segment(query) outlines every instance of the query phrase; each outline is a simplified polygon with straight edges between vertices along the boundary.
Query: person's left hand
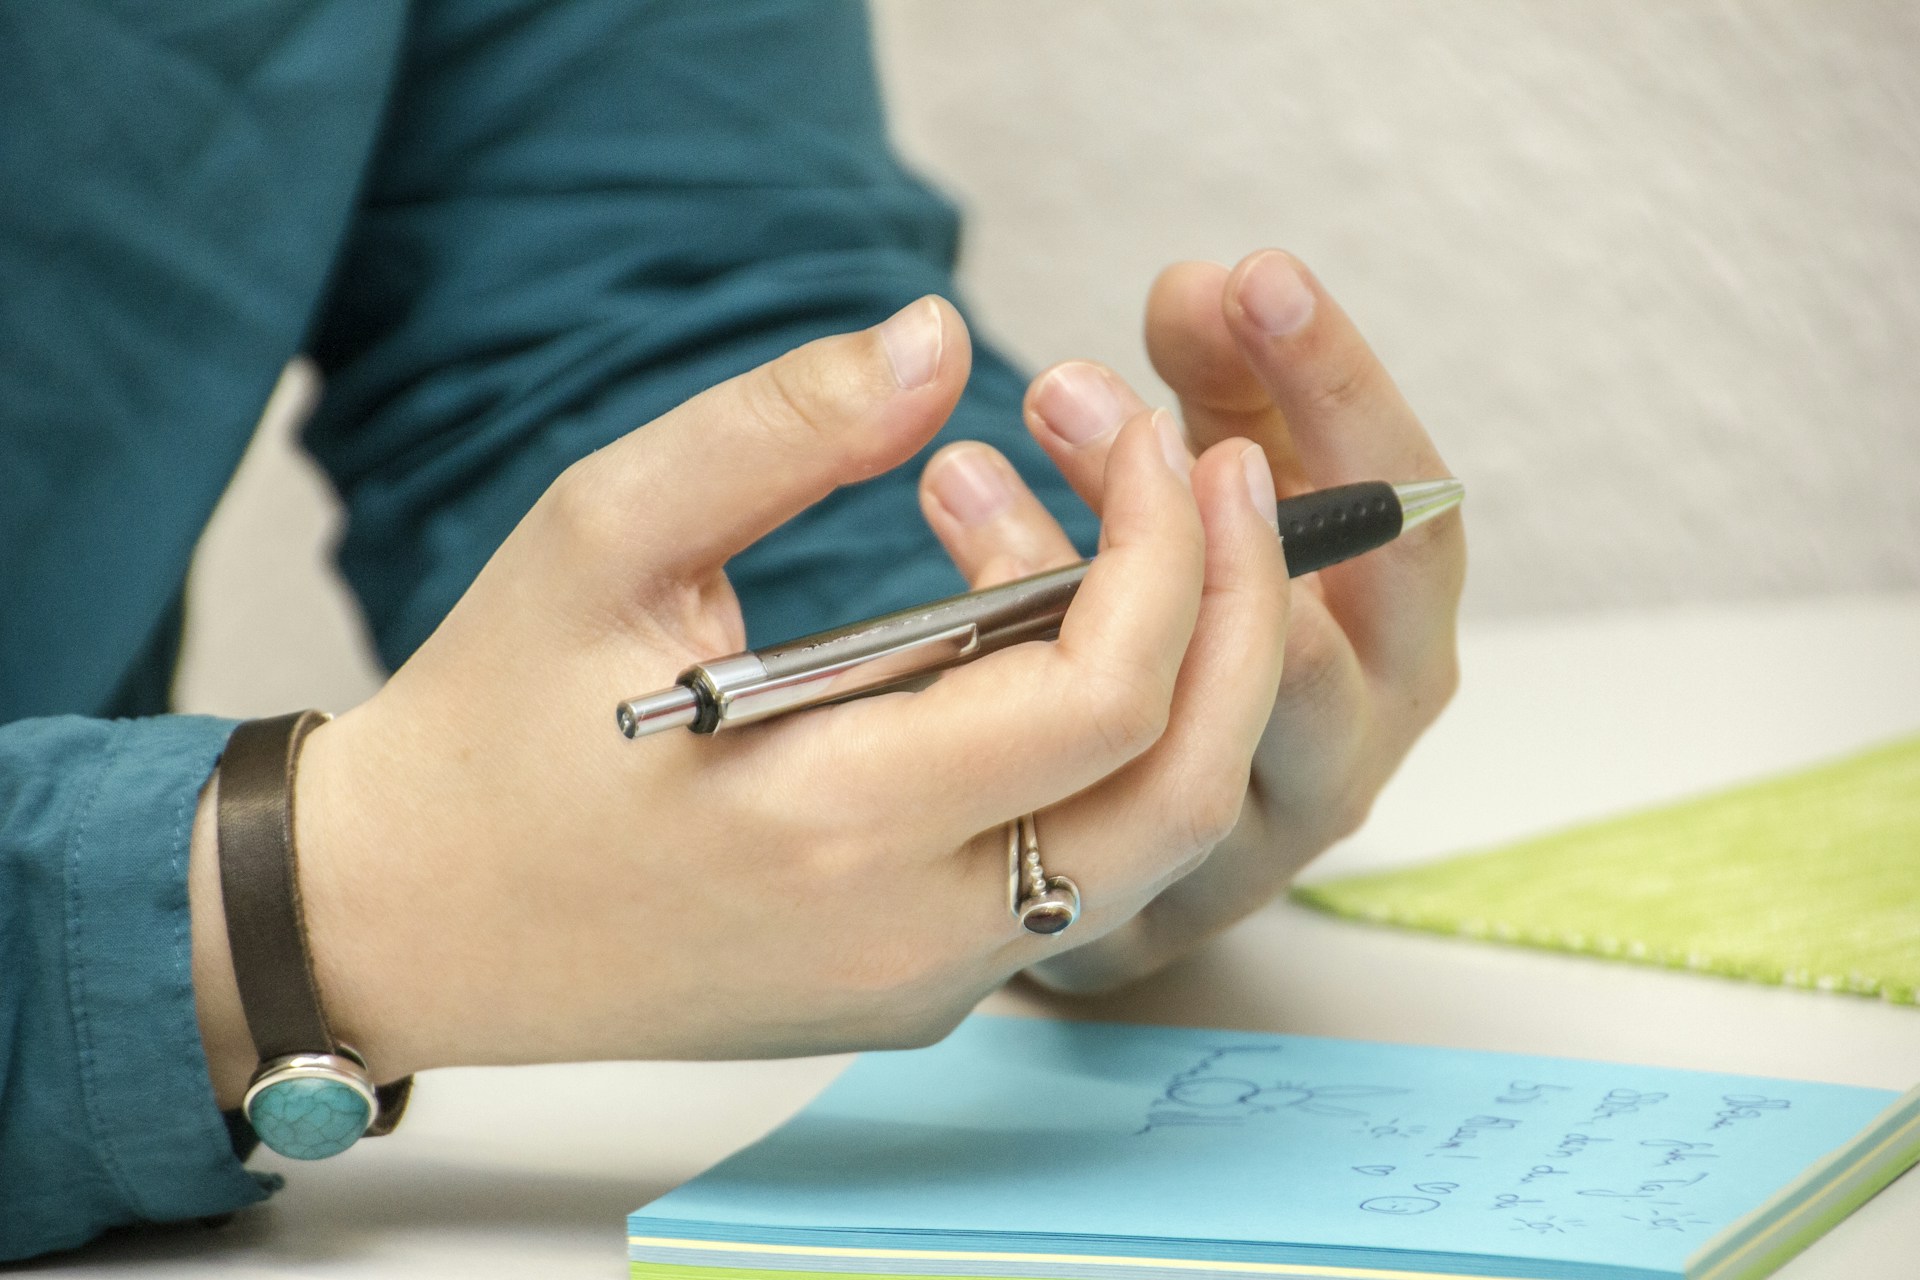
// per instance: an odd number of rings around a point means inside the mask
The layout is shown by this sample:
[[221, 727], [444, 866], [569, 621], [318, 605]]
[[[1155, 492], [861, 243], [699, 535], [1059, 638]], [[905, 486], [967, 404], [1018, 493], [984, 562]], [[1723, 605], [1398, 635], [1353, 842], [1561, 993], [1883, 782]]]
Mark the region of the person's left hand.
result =
[[[1271, 900], [1304, 864], [1360, 824], [1385, 781], [1458, 684], [1454, 621], [1465, 572], [1464, 538], [1458, 514], [1448, 514], [1373, 552], [1294, 582], [1282, 684], [1252, 766], [1239, 821], [1199, 867], [1164, 891], [1128, 925], [1029, 971], [1046, 986], [1092, 992], [1144, 977]], [[1449, 475], [1426, 432], [1350, 320], [1307, 270], [1285, 253], [1267, 249], [1228, 268], [1191, 261], [1166, 269], [1153, 286], [1145, 318], [1148, 350], [1158, 372], [1176, 393], [1196, 454], [1239, 436], [1257, 446], [1247, 462], [1269, 465], [1280, 497], [1360, 480], [1415, 481]], [[922, 477], [922, 509], [956, 563], [976, 587], [1031, 574], [1078, 558], [1062, 531], [995, 450], [979, 442], [960, 442], [937, 453]], [[1033, 381], [1024, 405], [1028, 428], [1080, 495], [1099, 511], [1107, 451], [1121, 424], [1144, 406], [1138, 395], [1105, 366], [1079, 361], [1054, 366]]]

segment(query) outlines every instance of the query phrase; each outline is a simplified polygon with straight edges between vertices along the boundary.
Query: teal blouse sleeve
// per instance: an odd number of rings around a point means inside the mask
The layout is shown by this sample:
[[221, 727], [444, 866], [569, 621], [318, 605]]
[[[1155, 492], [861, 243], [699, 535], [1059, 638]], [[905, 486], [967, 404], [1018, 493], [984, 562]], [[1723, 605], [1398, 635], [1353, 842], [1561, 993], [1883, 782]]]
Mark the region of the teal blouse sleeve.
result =
[[[952, 295], [958, 221], [950, 205], [904, 171], [887, 146], [861, 5], [817, 0], [519, 3], [424, 9], [411, 36], [382, 147], [332, 299], [311, 347], [327, 373], [327, 395], [306, 441], [334, 476], [351, 514], [339, 562], [364, 603], [383, 658], [397, 665], [425, 638], [522, 514], [566, 464], [718, 382], [821, 334], [869, 325], [926, 291]], [[914, 499], [919, 461], [819, 503], [731, 565], [752, 639], [771, 640], [961, 588]], [[1093, 522], [1027, 437], [1018, 415], [1024, 380], [984, 345], [961, 406], [943, 435], [992, 439], [1085, 543]]]
[[25, 719], [0, 727], [0, 1261], [75, 1246], [113, 1225], [215, 1216], [264, 1198], [272, 1180], [249, 1174], [239, 1161], [213, 1097], [195, 1015], [185, 863], [196, 798], [232, 728], [229, 721], [178, 715], [126, 722], [68, 717]]

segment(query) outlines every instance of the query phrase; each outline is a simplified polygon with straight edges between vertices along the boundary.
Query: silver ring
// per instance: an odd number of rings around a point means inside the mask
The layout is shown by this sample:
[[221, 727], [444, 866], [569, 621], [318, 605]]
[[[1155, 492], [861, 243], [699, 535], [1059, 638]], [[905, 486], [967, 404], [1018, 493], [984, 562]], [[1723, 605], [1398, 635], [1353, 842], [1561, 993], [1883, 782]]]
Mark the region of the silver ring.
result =
[[1081, 909], [1080, 891], [1074, 881], [1066, 876], [1049, 876], [1042, 867], [1036, 817], [1029, 813], [1007, 824], [1007, 838], [1009, 873], [1008, 901], [1011, 913], [1028, 932], [1043, 935], [1054, 935], [1063, 931], [1077, 919]]

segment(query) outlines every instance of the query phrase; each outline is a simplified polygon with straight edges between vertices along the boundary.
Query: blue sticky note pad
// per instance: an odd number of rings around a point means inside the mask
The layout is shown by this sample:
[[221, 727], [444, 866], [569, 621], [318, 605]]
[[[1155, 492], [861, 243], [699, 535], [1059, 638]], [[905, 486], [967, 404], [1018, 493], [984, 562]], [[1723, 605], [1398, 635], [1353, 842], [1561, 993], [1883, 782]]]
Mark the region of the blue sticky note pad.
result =
[[1115, 1274], [1193, 1276], [1192, 1264], [1212, 1263], [1211, 1273], [1313, 1263], [1357, 1276], [1384, 1269], [1461, 1275], [1654, 1277], [1684, 1274], [1687, 1260], [1825, 1158], [1885, 1120], [1898, 1095], [1881, 1090], [1568, 1060], [1266, 1034], [976, 1017], [929, 1050], [865, 1055], [791, 1124], [631, 1217], [634, 1262], [771, 1271], [1084, 1277]]

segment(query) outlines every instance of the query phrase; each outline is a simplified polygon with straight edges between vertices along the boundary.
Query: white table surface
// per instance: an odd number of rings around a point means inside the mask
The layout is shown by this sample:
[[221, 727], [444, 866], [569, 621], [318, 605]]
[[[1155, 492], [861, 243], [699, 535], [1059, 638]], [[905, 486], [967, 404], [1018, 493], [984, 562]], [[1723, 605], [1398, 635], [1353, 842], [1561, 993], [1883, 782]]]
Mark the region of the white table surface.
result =
[[[1313, 877], [1414, 861], [1696, 791], [1920, 730], [1920, 594], [1481, 625], [1465, 633], [1463, 690], [1355, 837], [1312, 868]], [[624, 1215], [784, 1120], [830, 1080], [847, 1059], [721, 1064], [618, 1064], [440, 1071], [422, 1076], [403, 1132], [313, 1166], [260, 1156], [256, 1164], [288, 1173], [287, 1190], [218, 1231], [193, 1228], [127, 1234], [33, 1268], [81, 1275], [336, 1277], [624, 1277]], [[1121, 996], [1052, 1009], [1021, 990], [992, 997], [988, 1010], [1211, 1025], [1620, 1060], [1906, 1089], [1920, 1079], [1920, 1008], [1361, 926], [1279, 903], [1189, 962]], [[1788, 1280], [1874, 1280], [1920, 1276], [1920, 1174], [1908, 1174], [1779, 1273]]]

